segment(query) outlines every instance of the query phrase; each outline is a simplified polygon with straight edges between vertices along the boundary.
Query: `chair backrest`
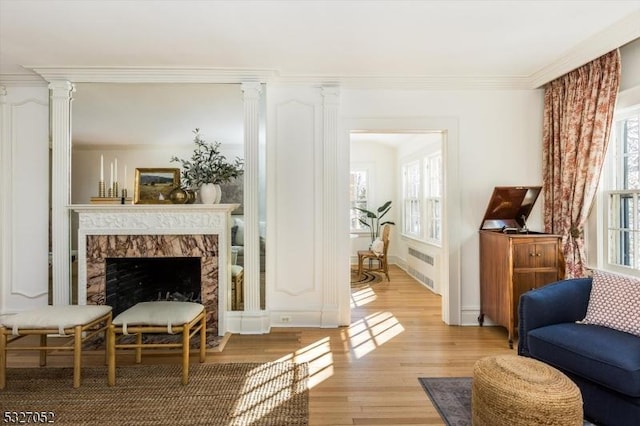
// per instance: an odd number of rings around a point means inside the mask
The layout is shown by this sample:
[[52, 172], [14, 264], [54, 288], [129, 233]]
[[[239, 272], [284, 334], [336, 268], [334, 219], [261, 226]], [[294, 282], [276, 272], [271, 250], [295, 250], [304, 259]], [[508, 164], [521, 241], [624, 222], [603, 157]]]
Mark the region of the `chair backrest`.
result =
[[390, 225], [386, 223], [383, 227], [382, 236], [382, 240], [384, 245], [383, 252], [383, 256], [385, 256], [386, 257], [388, 249], [390, 238], [389, 240], [390, 229]]

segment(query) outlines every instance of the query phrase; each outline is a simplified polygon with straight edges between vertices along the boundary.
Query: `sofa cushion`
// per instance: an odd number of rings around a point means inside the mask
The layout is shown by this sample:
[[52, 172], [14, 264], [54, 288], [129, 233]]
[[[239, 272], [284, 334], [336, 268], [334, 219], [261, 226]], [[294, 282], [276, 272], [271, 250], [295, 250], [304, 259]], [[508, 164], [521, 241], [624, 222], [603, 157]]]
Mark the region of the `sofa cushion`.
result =
[[632, 277], [596, 270], [594, 274], [591, 292], [585, 318], [581, 323], [599, 325], [640, 336], [640, 280]]
[[633, 335], [601, 326], [570, 323], [563, 323], [547, 326], [532, 330], [527, 334], [527, 342], [531, 356], [563, 370], [580, 376], [621, 393], [635, 397], [640, 397], [640, 338]]

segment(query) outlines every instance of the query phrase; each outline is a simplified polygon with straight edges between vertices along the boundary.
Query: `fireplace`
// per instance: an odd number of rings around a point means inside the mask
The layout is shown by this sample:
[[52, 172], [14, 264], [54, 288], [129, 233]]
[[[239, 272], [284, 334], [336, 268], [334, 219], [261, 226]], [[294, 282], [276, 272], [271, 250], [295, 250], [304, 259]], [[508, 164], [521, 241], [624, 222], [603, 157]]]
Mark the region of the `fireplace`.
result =
[[[140, 272], [141, 276], [151, 276], [151, 283], [142, 285], [152, 294], [143, 296], [152, 300], [181, 297], [199, 299], [207, 311], [207, 332], [222, 335], [227, 331], [225, 314], [230, 308], [230, 256], [231, 252], [230, 213], [238, 206], [234, 204], [204, 205], [167, 205], [76, 205], [71, 208], [79, 214], [78, 241], [78, 303], [118, 305], [114, 309], [114, 315], [125, 305], [118, 298], [114, 299], [107, 287], [111, 277], [108, 270], [125, 265], [151, 263], [150, 271]], [[175, 261], [191, 263], [198, 271], [186, 273], [193, 288], [169, 288], [159, 284], [161, 278], [153, 277], [153, 270], [166, 263], [169, 270], [176, 269]], [[137, 298], [140, 291], [133, 291]], [[121, 276], [116, 281], [123, 281]], [[175, 280], [188, 279], [179, 277]]]
[[152, 301], [183, 301], [201, 303], [201, 263], [200, 258], [194, 257], [157, 257], [155, 258], [106, 258], [106, 304], [111, 306], [114, 317], [137, 303]]

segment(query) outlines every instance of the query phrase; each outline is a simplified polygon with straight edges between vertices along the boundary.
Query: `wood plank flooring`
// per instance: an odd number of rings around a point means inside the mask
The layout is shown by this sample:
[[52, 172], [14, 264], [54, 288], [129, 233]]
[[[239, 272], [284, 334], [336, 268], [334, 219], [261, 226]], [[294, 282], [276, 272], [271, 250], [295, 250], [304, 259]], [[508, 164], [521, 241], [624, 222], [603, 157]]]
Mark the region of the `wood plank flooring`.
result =
[[[289, 359], [310, 362], [310, 425], [444, 425], [418, 381], [418, 377], [471, 376], [474, 362], [483, 356], [517, 352], [508, 348], [506, 330], [500, 327], [465, 327], [447, 326], [442, 322], [440, 312], [441, 298], [415, 281], [397, 266], [390, 267], [391, 280], [352, 290], [352, 325], [336, 329], [294, 328], [277, 328], [267, 335], [232, 335], [222, 353], [209, 353], [206, 362], [261, 362]], [[38, 365], [37, 353], [13, 352], [7, 361], [9, 367]], [[143, 363], [179, 362], [179, 355], [158, 354], [143, 357]], [[72, 359], [70, 354], [49, 357], [49, 366], [72, 366]], [[100, 365], [104, 358], [97, 353], [85, 355], [84, 365]], [[118, 365], [133, 363], [133, 356], [118, 356]]]

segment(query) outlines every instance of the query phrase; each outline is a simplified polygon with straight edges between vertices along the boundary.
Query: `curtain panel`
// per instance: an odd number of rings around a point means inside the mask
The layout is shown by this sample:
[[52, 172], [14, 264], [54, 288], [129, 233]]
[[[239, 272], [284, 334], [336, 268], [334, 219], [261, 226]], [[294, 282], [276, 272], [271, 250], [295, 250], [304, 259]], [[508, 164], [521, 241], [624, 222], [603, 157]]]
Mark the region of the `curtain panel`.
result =
[[543, 215], [545, 232], [561, 235], [567, 278], [585, 276], [585, 259], [583, 231], [589, 212], [594, 200], [609, 139], [620, 78], [620, 55], [617, 49], [551, 82], [546, 86], [544, 96], [543, 148], [543, 184], [544, 198]]

